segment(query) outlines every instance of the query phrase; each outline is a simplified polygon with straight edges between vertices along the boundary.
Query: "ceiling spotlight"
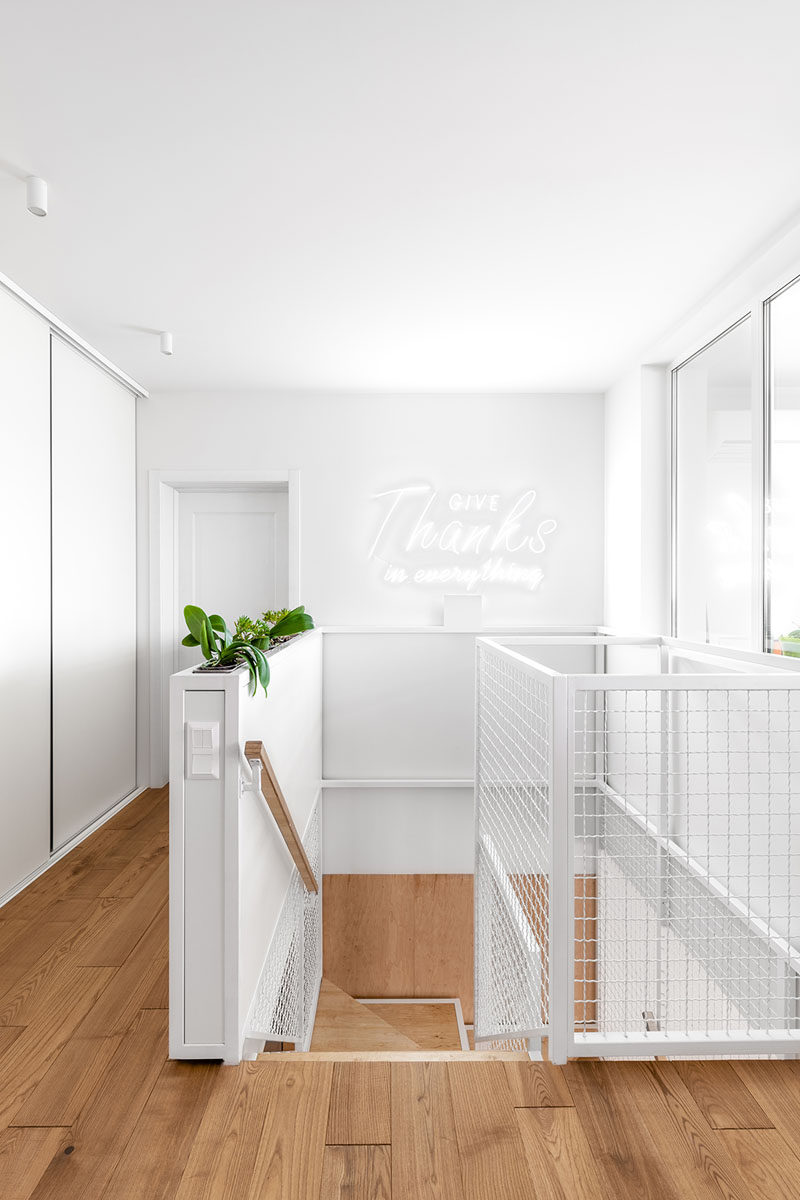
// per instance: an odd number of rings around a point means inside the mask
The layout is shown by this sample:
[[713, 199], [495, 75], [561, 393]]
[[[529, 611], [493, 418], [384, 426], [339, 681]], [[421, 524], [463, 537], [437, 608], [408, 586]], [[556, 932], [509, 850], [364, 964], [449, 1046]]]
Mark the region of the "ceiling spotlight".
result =
[[48, 209], [48, 189], [46, 181], [38, 177], [31, 175], [26, 178], [27, 208], [30, 213], [38, 217], [46, 217]]
[[166, 331], [162, 331], [160, 334], [160, 349], [162, 354], [169, 356], [173, 355], [173, 333]]

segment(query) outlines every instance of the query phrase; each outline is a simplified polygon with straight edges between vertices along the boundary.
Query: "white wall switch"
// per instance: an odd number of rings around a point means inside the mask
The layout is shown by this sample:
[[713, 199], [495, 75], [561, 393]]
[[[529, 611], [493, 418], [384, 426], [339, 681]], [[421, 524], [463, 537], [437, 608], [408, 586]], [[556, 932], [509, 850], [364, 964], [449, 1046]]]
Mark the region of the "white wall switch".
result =
[[444, 594], [444, 628], [449, 629], [471, 631], [481, 630], [483, 623], [483, 594]]
[[219, 722], [198, 722], [188, 721], [186, 725], [186, 780], [203, 780], [220, 779]]

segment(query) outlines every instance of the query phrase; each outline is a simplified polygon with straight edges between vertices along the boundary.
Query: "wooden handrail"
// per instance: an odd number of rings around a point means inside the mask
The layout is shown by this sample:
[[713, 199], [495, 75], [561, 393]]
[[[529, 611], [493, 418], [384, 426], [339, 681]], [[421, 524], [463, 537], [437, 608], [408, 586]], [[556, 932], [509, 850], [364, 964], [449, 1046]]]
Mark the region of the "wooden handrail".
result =
[[262, 741], [246, 741], [245, 748], [245, 757], [248, 762], [258, 761], [262, 769], [260, 774], [262, 794], [278, 827], [307, 890], [316, 893], [320, 890], [285, 799]]

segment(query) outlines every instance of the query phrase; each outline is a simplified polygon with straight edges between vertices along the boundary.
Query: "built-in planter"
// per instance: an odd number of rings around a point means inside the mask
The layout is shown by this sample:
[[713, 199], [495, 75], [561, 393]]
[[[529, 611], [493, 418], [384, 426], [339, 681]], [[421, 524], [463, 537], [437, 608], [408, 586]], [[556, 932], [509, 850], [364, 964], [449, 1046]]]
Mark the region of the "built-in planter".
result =
[[271, 676], [268, 695], [250, 693], [248, 673], [242, 666], [230, 671], [189, 668], [170, 678], [170, 1056], [182, 1059], [218, 1058], [237, 1063], [243, 1055], [248, 1013], [284, 900], [294, 865], [261, 795], [243, 785], [250, 775], [243, 753], [247, 740], [263, 742], [298, 831], [304, 833], [320, 792], [322, 708], [322, 636], [315, 630], [295, 637], [269, 651]]

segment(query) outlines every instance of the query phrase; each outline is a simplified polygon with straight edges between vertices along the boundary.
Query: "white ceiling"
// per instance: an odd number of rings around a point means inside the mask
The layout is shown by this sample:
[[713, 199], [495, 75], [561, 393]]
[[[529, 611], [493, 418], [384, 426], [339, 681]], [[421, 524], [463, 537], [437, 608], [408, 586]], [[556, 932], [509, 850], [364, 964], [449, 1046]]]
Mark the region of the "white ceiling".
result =
[[[798, 0], [552, 0], [169, 0], [7, 1], [0, 22], [0, 268], [150, 389], [229, 388], [560, 390], [601, 388], [800, 206], [800, 79], [796, 60], [800, 21]], [[27, 214], [19, 176], [31, 171], [50, 181], [50, 215], [42, 221]], [[167, 360], [147, 329], [175, 331], [175, 356]]]

